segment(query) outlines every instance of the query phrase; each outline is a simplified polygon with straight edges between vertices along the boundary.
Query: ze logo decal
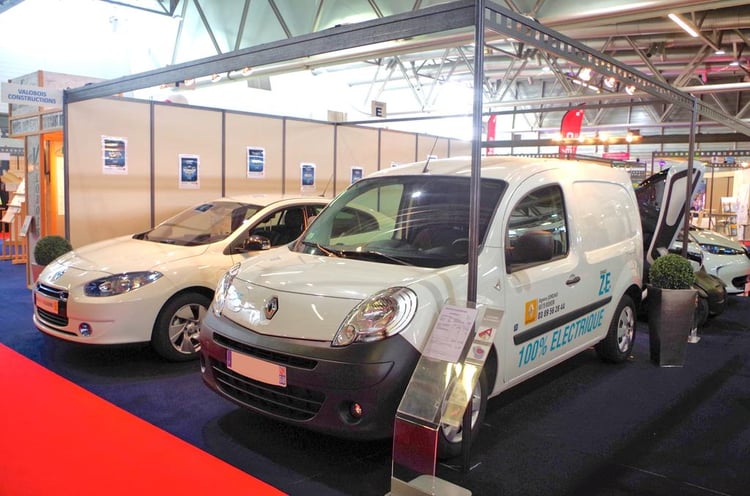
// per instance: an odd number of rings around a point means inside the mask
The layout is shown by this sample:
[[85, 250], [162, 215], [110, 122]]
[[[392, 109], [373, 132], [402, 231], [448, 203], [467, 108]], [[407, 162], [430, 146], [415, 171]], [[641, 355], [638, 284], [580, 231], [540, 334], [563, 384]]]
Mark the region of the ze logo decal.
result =
[[611, 289], [611, 284], [610, 280], [611, 274], [609, 271], [602, 271], [600, 274], [600, 279], [599, 296], [601, 296], [610, 293]]

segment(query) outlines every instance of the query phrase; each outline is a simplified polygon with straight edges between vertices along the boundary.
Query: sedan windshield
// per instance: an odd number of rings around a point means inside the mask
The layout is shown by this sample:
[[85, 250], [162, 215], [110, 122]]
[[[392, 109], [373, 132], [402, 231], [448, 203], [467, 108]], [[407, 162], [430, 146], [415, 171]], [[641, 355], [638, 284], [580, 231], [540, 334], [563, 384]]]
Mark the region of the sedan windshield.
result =
[[150, 241], [186, 246], [194, 246], [212, 243], [223, 240], [240, 227], [248, 219], [263, 207], [230, 201], [218, 201], [198, 205], [184, 211], [158, 225], [151, 230], [135, 235], [135, 238]]
[[[339, 196], [315, 220], [294, 246], [295, 250], [313, 254], [361, 259], [383, 263], [436, 267], [468, 263], [468, 243], [470, 188], [469, 177], [425, 176], [378, 177], [360, 180]], [[479, 243], [482, 244], [493, 214], [505, 188], [505, 182], [485, 179], [481, 185], [479, 225]]]

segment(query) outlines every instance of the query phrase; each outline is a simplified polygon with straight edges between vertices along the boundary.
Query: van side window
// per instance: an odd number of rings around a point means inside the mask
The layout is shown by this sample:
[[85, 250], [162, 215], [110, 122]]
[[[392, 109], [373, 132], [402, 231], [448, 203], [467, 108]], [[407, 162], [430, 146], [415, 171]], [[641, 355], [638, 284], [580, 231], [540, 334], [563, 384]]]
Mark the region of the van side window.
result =
[[506, 270], [510, 272], [566, 256], [568, 252], [568, 241], [566, 219], [562, 193], [560, 186], [546, 186], [530, 193], [519, 201], [511, 211], [510, 218], [505, 236]]

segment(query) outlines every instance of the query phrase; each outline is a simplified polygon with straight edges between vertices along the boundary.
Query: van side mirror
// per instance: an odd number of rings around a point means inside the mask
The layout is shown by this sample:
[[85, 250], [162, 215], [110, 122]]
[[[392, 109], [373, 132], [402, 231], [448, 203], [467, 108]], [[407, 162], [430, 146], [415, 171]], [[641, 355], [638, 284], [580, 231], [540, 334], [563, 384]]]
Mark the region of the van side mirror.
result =
[[555, 252], [555, 242], [551, 233], [547, 231], [538, 230], [524, 232], [513, 244], [509, 252], [507, 261], [509, 265], [535, 263], [551, 260]]

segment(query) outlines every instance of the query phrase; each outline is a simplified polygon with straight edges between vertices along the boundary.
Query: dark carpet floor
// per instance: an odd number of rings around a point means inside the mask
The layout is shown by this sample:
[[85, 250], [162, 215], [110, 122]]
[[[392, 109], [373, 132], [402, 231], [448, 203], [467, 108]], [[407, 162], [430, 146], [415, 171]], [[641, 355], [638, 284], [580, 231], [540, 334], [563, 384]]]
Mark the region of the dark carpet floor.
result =
[[[438, 465], [437, 475], [478, 495], [697, 495], [750, 495], [750, 298], [732, 297], [728, 310], [700, 330], [701, 342], [689, 344], [684, 368], [659, 368], [649, 361], [647, 324], [640, 322], [632, 361], [622, 365], [602, 364], [590, 350], [490, 401], [486, 420], [471, 451], [471, 470], [465, 472], [460, 466]], [[208, 390], [201, 382], [198, 363], [176, 364], [165, 362], [144, 346], [112, 347], [85, 347], [57, 341], [36, 331], [32, 323], [31, 293], [25, 285], [24, 267], [0, 260], [0, 342], [109, 401], [292, 495], [384, 495], [390, 490], [391, 442], [348, 442], [281, 425], [239, 409]], [[165, 478], [177, 476], [179, 460], [163, 462]], [[196, 467], [188, 468], [192, 477], [209, 476]]]

